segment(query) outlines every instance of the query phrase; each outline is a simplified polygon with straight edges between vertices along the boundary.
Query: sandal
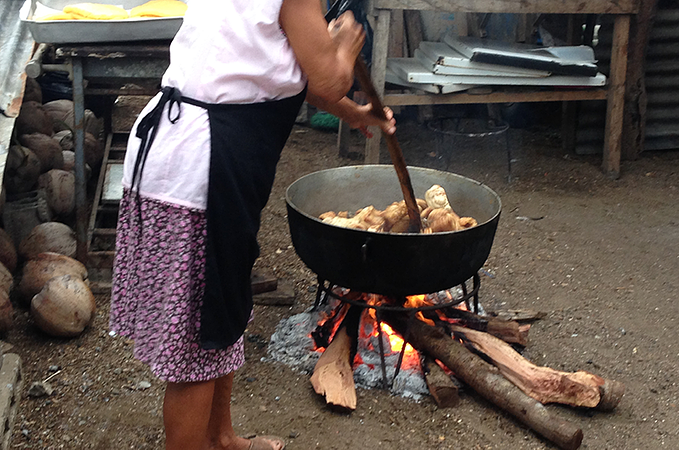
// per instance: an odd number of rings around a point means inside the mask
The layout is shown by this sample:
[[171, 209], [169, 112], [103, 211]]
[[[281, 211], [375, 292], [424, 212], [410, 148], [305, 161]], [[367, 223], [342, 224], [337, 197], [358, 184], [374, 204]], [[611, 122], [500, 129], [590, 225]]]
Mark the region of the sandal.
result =
[[275, 436], [259, 436], [254, 438], [250, 439], [251, 444], [248, 450], [271, 450], [273, 449], [272, 445], [278, 444], [282, 445], [279, 450], [284, 450], [286, 445], [284, 440], [279, 437]]

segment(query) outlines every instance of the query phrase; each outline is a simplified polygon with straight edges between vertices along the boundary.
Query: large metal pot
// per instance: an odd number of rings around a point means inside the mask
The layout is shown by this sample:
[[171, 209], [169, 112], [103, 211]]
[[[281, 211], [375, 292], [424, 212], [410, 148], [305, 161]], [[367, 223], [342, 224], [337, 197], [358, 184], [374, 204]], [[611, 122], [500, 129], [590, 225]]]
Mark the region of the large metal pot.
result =
[[413, 295], [435, 292], [458, 285], [473, 276], [484, 264], [490, 252], [500, 215], [501, 203], [499, 196], [484, 184], [459, 175], [430, 169], [413, 167], [408, 168], [416, 197], [424, 198], [424, 192], [436, 183], [445, 188], [451, 204], [458, 215], [475, 217], [479, 226], [460, 231], [430, 234], [403, 234], [379, 233], [344, 228], [324, 223], [317, 216], [327, 211], [356, 211], [368, 205], [381, 209], [403, 198], [397, 177], [391, 165], [364, 165], [329, 169], [309, 174], [291, 184], [286, 193], [289, 226], [295, 250], [304, 263], [322, 279], [341, 286], [364, 292], [395, 296]]

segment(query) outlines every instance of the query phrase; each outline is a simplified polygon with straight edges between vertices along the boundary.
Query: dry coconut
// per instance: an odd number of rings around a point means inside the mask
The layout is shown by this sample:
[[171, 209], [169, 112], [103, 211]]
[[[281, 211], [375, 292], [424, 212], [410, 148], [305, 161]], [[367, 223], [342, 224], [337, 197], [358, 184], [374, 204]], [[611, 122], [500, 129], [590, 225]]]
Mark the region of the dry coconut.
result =
[[20, 297], [27, 302], [31, 300], [33, 296], [40, 292], [48, 281], [52, 278], [65, 275], [71, 275], [79, 278], [84, 281], [87, 280], [88, 273], [86, 267], [78, 261], [72, 258], [59, 254], [51, 252], [46, 252], [38, 255], [26, 263], [23, 269], [22, 278], [17, 289]]
[[74, 171], [75, 169], [75, 152], [70, 150], [63, 150], [62, 153], [64, 162], [63, 169], [63, 170], [70, 171]]
[[25, 260], [31, 260], [41, 253], [50, 252], [57, 253], [71, 257], [75, 257], [77, 247], [75, 232], [65, 224], [57, 222], [47, 222], [36, 226], [21, 242], [18, 250], [21, 257]]
[[52, 137], [53, 133], [53, 122], [51, 117], [42, 105], [35, 101], [27, 101], [22, 104], [19, 115], [17, 117], [15, 124], [16, 130], [18, 135], [37, 133], [42, 133]]
[[43, 174], [38, 178], [38, 186], [44, 190], [48, 205], [54, 214], [60, 216], [66, 216], [72, 213], [75, 207], [75, 177], [73, 173], [63, 170], [53, 169]]
[[4, 264], [0, 263], [0, 291], [8, 293], [8, 295], [11, 290], [13, 285], [13, 276], [10, 271], [6, 268]]
[[30, 191], [35, 185], [40, 174], [41, 166], [40, 161], [33, 151], [27, 148], [19, 145], [12, 145], [9, 150], [7, 157], [4, 178], [4, 186], [8, 194], [18, 194]]
[[[72, 100], [62, 99], [47, 102], [43, 106], [44, 109], [51, 118], [53, 122], [53, 129], [55, 133], [64, 130], [72, 130], [75, 128], [74, 113], [74, 106]], [[95, 136], [99, 136], [103, 129], [103, 120], [97, 118], [95, 114], [90, 109], [84, 109], [84, 127], [85, 131]]]
[[58, 143], [63, 150], [67, 150], [72, 151], [74, 147], [73, 133], [69, 130], [63, 130], [54, 134], [52, 138]]
[[31, 133], [33, 134], [20, 135], [19, 140], [20, 144], [34, 152], [40, 161], [41, 165], [41, 172], [43, 173], [55, 168], [59, 169], [63, 167], [63, 158], [61, 146], [51, 137], [41, 133]]
[[42, 89], [38, 81], [30, 77], [26, 77], [26, 84], [24, 93], [23, 98], [23, 102], [32, 101], [42, 104], [43, 98], [42, 93]]
[[4, 291], [0, 291], [0, 336], [5, 336], [11, 328], [13, 324], [13, 308], [8, 294]]
[[44, 332], [53, 336], [66, 337], [73, 337], [79, 335], [93, 320], [96, 308], [94, 296], [86, 284], [79, 277], [71, 275], [62, 275], [49, 280], [38, 294], [34, 296], [31, 302], [31, 313], [36, 325]]
[[[84, 136], [84, 153], [85, 163], [91, 167], [98, 168], [102, 161], [104, 156], [104, 149], [100, 142], [93, 134], [86, 132]], [[72, 132], [69, 130], [64, 130], [55, 134], [52, 139], [57, 142], [63, 151], [74, 151], [74, 144]], [[64, 161], [64, 170], [72, 170], [71, 168], [67, 168], [68, 162]], [[74, 167], [75, 154], [73, 157], [72, 167]], [[66, 159], [66, 155], [64, 153], [64, 159]]]
[[5, 230], [0, 228], [0, 263], [4, 264], [7, 269], [13, 274], [16, 268], [17, 264], [17, 253], [12, 239], [9, 235]]

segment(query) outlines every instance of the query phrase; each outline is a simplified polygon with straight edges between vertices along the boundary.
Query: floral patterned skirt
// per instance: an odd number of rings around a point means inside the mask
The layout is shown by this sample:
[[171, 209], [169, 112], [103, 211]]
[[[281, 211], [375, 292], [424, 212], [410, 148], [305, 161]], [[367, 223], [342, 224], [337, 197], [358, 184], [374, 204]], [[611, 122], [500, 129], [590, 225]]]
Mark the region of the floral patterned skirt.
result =
[[205, 211], [187, 208], [144, 197], [138, 197], [126, 189], [121, 201], [117, 234], [110, 316], [110, 329], [133, 340], [135, 357], [149, 366], [158, 378], [171, 382], [192, 382], [209, 380], [223, 376], [238, 369], [244, 362], [243, 337], [229, 348], [205, 350], [200, 347], [200, 315], [205, 282], [205, 262], [206, 218]]

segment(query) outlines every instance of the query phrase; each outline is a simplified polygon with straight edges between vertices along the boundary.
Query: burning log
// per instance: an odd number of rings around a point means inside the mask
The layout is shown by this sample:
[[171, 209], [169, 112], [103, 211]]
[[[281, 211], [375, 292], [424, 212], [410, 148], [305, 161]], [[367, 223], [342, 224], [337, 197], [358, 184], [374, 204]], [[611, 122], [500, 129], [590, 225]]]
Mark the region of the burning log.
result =
[[439, 408], [444, 408], [457, 406], [460, 402], [458, 386], [453, 381], [438, 364], [435, 360], [428, 356], [424, 356], [422, 365], [425, 378], [429, 391]]
[[448, 317], [458, 319], [467, 327], [479, 331], [484, 331], [506, 342], [518, 344], [526, 347], [528, 339], [528, 332], [531, 326], [527, 324], [520, 325], [517, 321], [498, 319], [499, 318], [481, 316], [465, 310], [450, 307], [443, 309], [443, 313]]
[[[419, 320], [414, 320], [410, 328], [408, 341], [414, 348], [440, 361], [451, 370], [464, 382], [489, 401], [508, 412], [536, 432], [565, 450], [574, 450], [580, 447], [583, 436], [582, 430], [572, 423], [553, 416], [542, 404], [525, 394], [501, 374], [499, 370], [468, 350], [459, 342], [453, 339], [440, 329], [430, 326]], [[406, 335], [407, 319], [401, 314], [384, 311], [382, 319], [402, 335]]]
[[316, 393], [325, 396], [326, 403], [332, 406], [351, 411], [356, 409], [357, 402], [352, 367], [353, 356], [355, 355], [355, 345], [362, 309], [352, 306], [349, 310], [330, 344], [318, 360], [311, 377], [310, 381]]
[[572, 373], [558, 371], [548, 367], [539, 367], [526, 360], [509, 345], [489, 334], [456, 326], [450, 326], [456, 336], [471, 344], [474, 349], [487, 356], [506, 378], [510, 380], [525, 393], [542, 403], [560, 403], [578, 407], [586, 407], [609, 411], [615, 408], [624, 394], [624, 384], [613, 380], [607, 380], [596, 375], [583, 371]]

